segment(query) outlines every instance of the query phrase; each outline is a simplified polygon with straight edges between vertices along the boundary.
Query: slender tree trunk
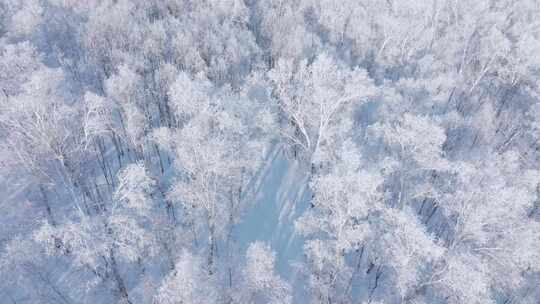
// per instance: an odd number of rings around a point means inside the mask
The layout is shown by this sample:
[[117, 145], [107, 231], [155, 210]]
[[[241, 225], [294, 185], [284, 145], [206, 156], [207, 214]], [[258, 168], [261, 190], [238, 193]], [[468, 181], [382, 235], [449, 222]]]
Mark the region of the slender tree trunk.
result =
[[43, 200], [43, 204], [44, 204], [48, 222], [54, 227], [56, 227], [57, 224], [53, 216], [52, 210], [50, 205], [49, 202], [48, 197], [44, 188], [43, 185], [40, 185], [39, 187]]
[[211, 225], [210, 223], [209, 230], [209, 244], [208, 265], [209, 273], [211, 276], [214, 272], [214, 264], [215, 260], [216, 248], [215, 227], [210, 218]]
[[120, 274], [113, 250], [112, 247], [109, 251], [109, 256], [111, 269], [114, 281], [115, 281], [117, 289], [120, 295], [122, 303], [127, 304], [132, 304], [132, 302], [130, 301], [128, 292], [125, 283]]

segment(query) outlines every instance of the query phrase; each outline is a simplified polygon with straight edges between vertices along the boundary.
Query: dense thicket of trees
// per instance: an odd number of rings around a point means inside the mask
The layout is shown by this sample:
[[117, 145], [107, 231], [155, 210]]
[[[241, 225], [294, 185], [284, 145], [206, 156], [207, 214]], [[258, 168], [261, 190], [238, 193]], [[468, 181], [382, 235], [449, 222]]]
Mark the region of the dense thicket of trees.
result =
[[[0, 295], [2, 303], [153, 303], [158, 304], [243, 303], [540, 303], [540, 3], [536, 0], [385, 0], [157, 0], [2, 0], [0, 6]], [[242, 245], [239, 224], [257, 210], [256, 200], [265, 190], [264, 176], [274, 164], [276, 152], [288, 160], [276, 170], [294, 171], [293, 187], [307, 190], [290, 203], [308, 206], [292, 219], [294, 234], [304, 245], [298, 260], [259, 239]], [[282, 263], [291, 263], [295, 276], [280, 271]], [[279, 210], [278, 226], [285, 211]]]

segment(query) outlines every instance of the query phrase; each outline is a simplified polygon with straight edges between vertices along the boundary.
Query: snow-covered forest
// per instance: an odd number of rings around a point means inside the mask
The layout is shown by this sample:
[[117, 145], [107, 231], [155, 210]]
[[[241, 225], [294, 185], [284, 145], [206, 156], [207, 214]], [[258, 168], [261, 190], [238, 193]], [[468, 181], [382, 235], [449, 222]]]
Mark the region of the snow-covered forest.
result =
[[303, 304], [422, 304], [540, 304], [540, 0], [0, 0], [0, 303], [121, 304]]

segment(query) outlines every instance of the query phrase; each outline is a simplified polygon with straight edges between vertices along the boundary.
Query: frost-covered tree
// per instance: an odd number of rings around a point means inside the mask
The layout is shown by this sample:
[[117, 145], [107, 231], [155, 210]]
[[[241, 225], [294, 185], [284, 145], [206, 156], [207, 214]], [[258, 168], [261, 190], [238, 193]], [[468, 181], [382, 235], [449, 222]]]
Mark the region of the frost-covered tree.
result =
[[175, 265], [175, 270], [165, 278], [159, 289], [155, 298], [155, 302], [161, 304], [175, 304], [179, 303], [186, 304], [194, 304], [210, 302], [215, 304], [218, 300], [215, 290], [215, 282], [207, 272], [204, 260], [188, 251], [184, 251], [179, 257], [178, 261]]
[[235, 303], [265, 303], [282, 304], [291, 303], [291, 288], [289, 284], [283, 280], [276, 274], [274, 269], [275, 265], [275, 253], [268, 246], [258, 241], [253, 243], [248, 247], [246, 255], [246, 263], [242, 271], [242, 276], [237, 293], [233, 296]]
[[[181, 204], [195, 233], [199, 230], [208, 236], [208, 265], [210, 273], [214, 271], [218, 241], [225, 238], [232, 227], [238, 220], [244, 197], [246, 185], [263, 155], [265, 139], [260, 137], [247, 127], [256, 128], [249, 123], [254, 119], [249, 117], [250, 113], [239, 110], [235, 100], [238, 96], [226, 92], [220, 92], [206, 79], [192, 79], [186, 73], [181, 73], [171, 88], [171, 106], [174, 110], [180, 128], [171, 130], [163, 129], [155, 134], [156, 141], [174, 155], [178, 174], [168, 194], [169, 199]], [[247, 138], [251, 138], [249, 144], [242, 141]], [[198, 237], [194, 234], [194, 242]]]
[[369, 221], [374, 212], [381, 209], [381, 196], [377, 189], [381, 182], [380, 178], [375, 174], [362, 170], [358, 151], [350, 141], [342, 149], [339, 160], [328, 174], [318, 176], [313, 180], [311, 185], [313, 196], [310, 209], [303, 214], [296, 223], [297, 229], [307, 237], [305, 245], [305, 253], [310, 267], [309, 280], [310, 288], [315, 297], [311, 300], [320, 303], [340, 301], [347, 299], [350, 286], [349, 282], [356, 266], [350, 264], [347, 258], [348, 254], [362, 250], [372, 233]]
[[283, 140], [293, 148], [300, 151], [309, 162], [313, 162], [327, 145], [332, 145], [334, 140], [341, 137], [351, 128], [352, 116], [356, 106], [365, 102], [374, 95], [376, 91], [366, 72], [358, 68], [353, 70], [342, 66], [326, 53], [321, 53], [310, 65], [306, 59], [298, 63], [289, 59], [280, 60], [274, 69], [269, 72], [269, 77], [273, 87], [279, 114], [284, 117], [281, 126]]
[[106, 283], [111, 282], [111, 290], [124, 302], [131, 303], [127, 281], [122, 272], [121, 263], [141, 263], [146, 257], [154, 255], [156, 251], [153, 229], [153, 222], [159, 217], [152, 211], [156, 210], [151, 197], [151, 192], [155, 182], [147, 174], [144, 167], [140, 164], [131, 164], [118, 174], [118, 186], [114, 194], [112, 205], [101, 205], [98, 215], [89, 216], [81, 211], [78, 219], [55, 226], [48, 224], [43, 225], [35, 234], [35, 239], [46, 245], [48, 255], [69, 254], [73, 259], [73, 266], [82, 270], [90, 271], [97, 277], [93, 279]]

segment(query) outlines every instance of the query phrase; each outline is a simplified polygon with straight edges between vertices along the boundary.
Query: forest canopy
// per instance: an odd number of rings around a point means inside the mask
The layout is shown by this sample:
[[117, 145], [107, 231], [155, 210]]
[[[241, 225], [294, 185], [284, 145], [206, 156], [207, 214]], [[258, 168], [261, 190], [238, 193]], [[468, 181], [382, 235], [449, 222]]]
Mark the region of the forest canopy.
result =
[[114, 0], [0, 0], [0, 285], [0, 303], [236, 304], [253, 303], [387, 304], [540, 303], [540, 2], [536, 0]]

